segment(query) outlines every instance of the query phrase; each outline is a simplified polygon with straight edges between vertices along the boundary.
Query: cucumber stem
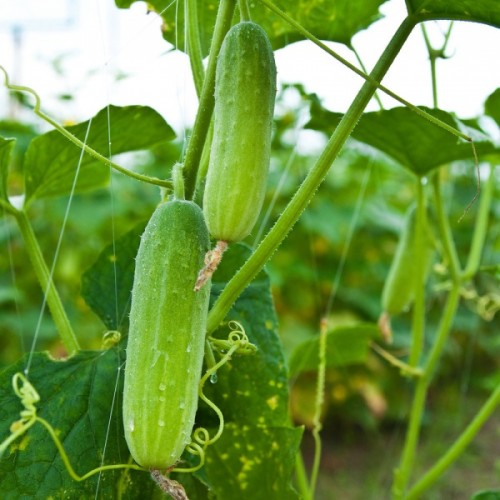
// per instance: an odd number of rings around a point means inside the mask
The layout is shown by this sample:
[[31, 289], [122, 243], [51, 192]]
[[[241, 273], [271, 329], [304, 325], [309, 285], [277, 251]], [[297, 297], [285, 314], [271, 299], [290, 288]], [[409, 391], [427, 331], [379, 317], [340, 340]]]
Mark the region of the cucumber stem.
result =
[[326, 363], [327, 322], [326, 319], [322, 319], [320, 325], [318, 353], [319, 362], [317, 372], [317, 381], [316, 385], [312, 435], [314, 440], [314, 455], [310, 481], [310, 498], [314, 500], [321, 459], [322, 443], [320, 434], [322, 429], [321, 415], [323, 410], [324, 402], [325, 383]]
[[185, 190], [183, 174], [183, 165], [180, 163], [176, 163], [172, 169], [173, 180], [174, 192], [174, 198], [178, 200], [185, 200]]
[[224, 38], [231, 25], [235, 6], [235, 0], [220, 0], [210, 51], [210, 54], [201, 92], [199, 106], [193, 127], [192, 133], [188, 144], [184, 161], [184, 168], [186, 199], [191, 200], [194, 196], [199, 165], [210, 124], [214, 106], [215, 74], [217, 59], [218, 54]]
[[284, 239], [312, 198], [314, 194], [328, 172], [334, 160], [351, 133], [377, 88], [372, 80], [380, 81], [386, 73], [415, 26], [415, 20], [409, 17], [403, 21], [386, 48], [370, 75], [370, 81], [366, 81], [334, 132], [321, 155], [306, 177], [272, 229], [268, 233], [251, 256], [228, 283], [210, 311], [208, 316], [207, 329], [208, 333], [212, 333], [224, 318], [238, 297], [263, 267]]
[[200, 37], [200, 25], [198, 21], [198, 13], [197, 0], [185, 0], [185, 40], [186, 50], [189, 57], [196, 91], [198, 98], [200, 95], [202, 90], [204, 77], [205, 73], [203, 63], [203, 55]]
[[249, 10], [248, 0], [238, 0], [238, 4], [240, 12], [240, 17], [241, 21], [251, 21], [250, 8]]
[[415, 257], [414, 303], [412, 314], [412, 339], [409, 360], [409, 365], [414, 368], [418, 366], [423, 349], [425, 337], [425, 292], [426, 264], [425, 253], [427, 252], [425, 239], [428, 231], [426, 213], [426, 204], [424, 188], [421, 178], [417, 178], [417, 198], [416, 219], [414, 240], [415, 248]]

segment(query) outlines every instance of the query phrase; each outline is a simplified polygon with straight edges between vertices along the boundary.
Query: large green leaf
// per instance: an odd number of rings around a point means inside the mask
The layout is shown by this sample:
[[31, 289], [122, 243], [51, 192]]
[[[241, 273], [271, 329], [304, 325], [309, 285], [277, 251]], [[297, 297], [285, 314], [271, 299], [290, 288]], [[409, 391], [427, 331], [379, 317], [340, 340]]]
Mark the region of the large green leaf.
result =
[[[42, 399], [37, 403], [38, 415], [48, 421], [55, 429], [77, 473], [82, 475], [103, 464], [116, 464], [127, 463], [129, 455], [123, 435], [121, 411], [122, 382], [119, 369], [123, 362], [123, 352], [116, 348], [103, 352], [83, 352], [66, 361], [54, 361], [44, 353], [36, 353], [32, 356], [29, 378]], [[125, 488], [124, 498], [135, 499], [148, 498], [152, 491], [152, 484], [147, 473], [120, 470], [96, 475], [80, 483], [74, 481], [69, 475], [53, 442], [43, 426], [37, 422], [21, 439], [13, 443], [0, 462], [0, 490], [4, 499], [37, 498], [67, 499], [72, 498], [117, 498], [119, 480]], [[27, 360], [23, 359], [0, 374], [0, 435], [2, 440], [9, 435], [9, 427], [19, 416], [22, 407], [19, 399], [13, 393], [11, 381], [13, 375], [24, 370]]]
[[407, 5], [410, 13], [418, 17], [421, 21], [443, 19], [448, 20], [471, 21], [488, 24], [496, 27], [500, 27], [500, 10], [498, 0], [407, 0]]
[[[433, 169], [456, 160], [473, 160], [474, 156], [471, 145], [464, 141], [460, 141], [452, 134], [423, 118], [408, 108], [402, 107], [396, 107], [391, 109], [364, 114], [352, 134], [354, 138], [378, 149], [391, 157], [404, 167], [420, 177], [426, 175]], [[421, 107], [425, 111], [456, 129], [463, 131], [474, 139], [475, 148], [478, 156], [494, 153], [499, 151], [498, 147], [484, 134], [478, 130], [468, 127], [449, 113], [440, 110]], [[311, 105], [311, 119], [307, 127], [316, 130], [320, 130], [331, 134], [342, 117], [342, 114], [332, 112], [325, 109], [317, 102], [313, 101]]]
[[[360, 364], [365, 363], [369, 350], [369, 345], [373, 338], [380, 337], [380, 331], [376, 325], [366, 323], [356, 324], [356, 325], [333, 328], [327, 332], [326, 347], [326, 367], [340, 367], [355, 364]], [[302, 372], [317, 370], [319, 363], [319, 337], [318, 336], [308, 340], [297, 346], [292, 354], [290, 361], [290, 375], [295, 376]]]
[[[380, 6], [385, 0], [326, 0], [297, 1], [293, 0], [279, 0], [272, 2], [320, 39], [339, 42], [349, 44], [353, 36], [381, 17], [378, 10]], [[304, 38], [273, 12], [258, 2], [250, 2], [252, 20], [264, 27], [271, 41], [273, 48], [277, 49]], [[184, 0], [173, 2], [169, 0], [152, 0], [147, 4], [161, 15], [164, 21], [163, 32], [165, 39], [178, 48], [184, 51]], [[211, 37], [219, 0], [198, 0], [198, 23], [204, 56], [208, 54]], [[123, 8], [128, 7], [137, 0], [115, 0], [117, 6]]]
[[12, 151], [14, 146], [15, 140], [13, 139], [5, 139], [0, 137], [0, 200], [8, 202], [7, 180], [8, 174], [8, 170]]
[[[25, 172], [26, 203], [35, 198], [64, 195], [71, 192], [78, 166], [80, 164], [76, 192], [102, 186], [109, 179], [109, 168], [89, 155], [83, 155], [80, 149], [63, 136], [55, 129], [33, 140], [27, 149], [24, 166]], [[110, 150], [114, 154], [145, 149], [155, 144], [173, 139], [174, 133], [171, 128], [157, 112], [150, 108], [141, 106], [130, 106], [124, 107], [108, 106], [90, 120], [66, 129], [83, 141], [87, 136], [87, 144], [107, 158]]]

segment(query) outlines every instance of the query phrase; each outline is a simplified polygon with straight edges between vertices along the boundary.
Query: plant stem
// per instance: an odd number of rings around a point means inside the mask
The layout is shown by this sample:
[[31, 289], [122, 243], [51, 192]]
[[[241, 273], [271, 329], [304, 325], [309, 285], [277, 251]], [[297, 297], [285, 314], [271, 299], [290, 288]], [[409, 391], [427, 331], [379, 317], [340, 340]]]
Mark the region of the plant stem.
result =
[[248, 0], [238, 0], [238, 4], [240, 12], [240, 15], [241, 21], [251, 21], [250, 9], [249, 8], [248, 4]]
[[203, 57], [199, 29], [200, 25], [198, 21], [198, 17], [197, 0], [185, 0], [185, 30], [186, 48], [190, 61], [196, 92], [198, 97], [200, 96], [202, 89], [204, 77]]
[[[232, 305], [238, 297], [263, 267], [284, 239], [311, 200], [345, 142], [351, 133], [377, 88], [371, 81], [366, 81], [334, 132], [323, 152], [302, 183], [272, 229], [268, 233], [251, 256], [229, 282], [215, 303], [209, 314], [207, 326], [208, 333], [213, 332], [224, 318]], [[412, 18], [406, 18], [395, 33], [372, 72], [369, 80], [381, 81], [416, 24]]]
[[432, 46], [429, 38], [424, 24], [421, 24], [421, 28], [429, 58], [430, 69], [431, 73], [432, 95], [433, 103], [433, 107], [438, 108], [437, 84], [436, 65], [436, 51]]
[[313, 500], [310, 493], [306, 471], [305, 466], [301, 452], [299, 450], [296, 455], [295, 467], [297, 488], [300, 495], [303, 500]]
[[194, 195], [198, 168], [210, 123], [214, 106], [215, 75], [217, 59], [218, 54], [224, 38], [231, 25], [235, 4], [235, 0], [221, 0], [220, 2], [210, 50], [210, 55], [201, 92], [199, 106], [198, 110], [184, 160], [184, 168], [186, 199], [192, 199]]
[[444, 251], [449, 263], [449, 271], [453, 282], [458, 285], [460, 278], [461, 267], [452, 234], [448, 218], [445, 212], [444, 206], [441, 193], [441, 179], [438, 170], [432, 178], [434, 197], [434, 201], [438, 219], [438, 224], [444, 249]]
[[315, 445], [313, 462], [310, 481], [310, 498], [314, 499], [321, 460], [322, 443], [320, 433], [322, 429], [321, 415], [323, 410], [325, 386], [326, 358], [326, 349], [327, 327], [326, 319], [321, 321], [319, 340], [319, 351], [318, 355], [319, 361], [317, 372], [316, 394], [314, 412], [312, 433]]
[[417, 203], [415, 233], [414, 237], [416, 258], [414, 263], [415, 269], [415, 279], [414, 304], [412, 314], [412, 340], [410, 354], [408, 363], [412, 367], [417, 367], [419, 363], [423, 349], [425, 334], [425, 294], [426, 260], [425, 255], [427, 251], [426, 246], [427, 229], [426, 206], [424, 188], [421, 179], [417, 179]]
[[436, 69], [436, 62], [438, 58], [446, 58], [445, 53], [450, 37], [453, 25], [453, 21], [450, 24], [442, 45], [439, 49], [433, 47], [428, 36], [426, 28], [424, 24], [421, 24], [421, 28], [424, 40], [429, 57], [431, 76], [433, 100], [433, 107], [438, 108], [437, 76]]
[[36, 237], [28, 217], [24, 211], [16, 211], [15, 217], [24, 240], [26, 249], [43, 292], [44, 292], [48, 306], [62, 341], [69, 354], [79, 350], [79, 344], [65, 311], [62, 302], [53, 282]]
[[402, 455], [400, 466], [395, 472], [393, 491], [394, 498], [398, 500], [404, 498], [406, 487], [408, 483], [414, 462], [419, 438], [421, 424], [428, 388], [445, 344], [455, 315], [459, 300], [459, 287], [455, 283], [447, 299], [447, 301], [439, 327], [437, 335], [430, 354], [423, 371], [422, 377], [418, 379], [409, 419], [409, 423]]
[[500, 403], [500, 383], [481, 408], [469, 425], [449, 449], [431, 469], [412, 487], [405, 498], [405, 500], [416, 500], [423, 497], [421, 495], [433, 485], [440, 477], [458, 458], [474, 438], [487, 420]]
[[489, 163], [488, 178], [483, 187], [478, 212], [476, 218], [470, 251], [463, 276], [463, 280], [469, 280], [475, 275], [479, 268], [480, 263], [485, 240], [487, 236], [488, 222], [495, 186], [495, 178], [493, 165]]
[[213, 141], [214, 125], [213, 121], [212, 119], [207, 133], [206, 138], [205, 144], [200, 158], [199, 165], [196, 182], [197, 188], [195, 201], [199, 202], [200, 205], [202, 205], [203, 192], [199, 192], [198, 188], [203, 182], [207, 175], [210, 158], [212, 139]]
[[395, 367], [399, 368], [400, 372], [406, 376], [417, 377], [422, 377], [422, 370], [419, 368], [413, 367], [403, 362], [387, 351], [373, 342], [369, 346], [390, 364]]

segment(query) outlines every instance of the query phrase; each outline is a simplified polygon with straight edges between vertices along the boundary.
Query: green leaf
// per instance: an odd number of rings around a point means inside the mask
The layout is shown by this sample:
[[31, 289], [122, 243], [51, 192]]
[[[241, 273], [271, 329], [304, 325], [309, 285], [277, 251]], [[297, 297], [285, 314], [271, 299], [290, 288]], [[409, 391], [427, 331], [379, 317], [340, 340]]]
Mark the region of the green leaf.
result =
[[[323, 40], [335, 41], [349, 45], [353, 36], [380, 18], [379, 7], [386, 0], [358, 0], [354, 2], [350, 0], [311, 0], [307, 2], [298, 2], [294, 0], [282, 0], [272, 2], [317, 37]], [[305, 38], [273, 12], [258, 2], [250, 2], [250, 8], [252, 20], [261, 25], [266, 31], [275, 50]], [[167, 0], [153, 0], [148, 2], [149, 6], [162, 16], [164, 23], [162, 28], [164, 38], [178, 49], [184, 50], [184, 1], [174, 2]], [[198, 0], [198, 16], [202, 48], [204, 55], [208, 54], [219, 0]], [[135, 0], [115, 0], [117, 7], [128, 8]], [[240, 14], [236, 11], [236, 23]]]
[[290, 480], [302, 434], [302, 429], [286, 427], [264, 427], [252, 425], [241, 426], [234, 424], [226, 424], [222, 437], [212, 446], [208, 448], [206, 460], [205, 471], [217, 500], [233, 500], [239, 498], [247, 500], [274, 499], [284, 499], [291, 500], [300, 498], [290, 485]]
[[497, 0], [407, 0], [407, 5], [410, 13], [417, 17], [420, 21], [444, 19], [448, 20], [467, 21], [479, 22], [491, 25], [496, 27], [500, 27], [500, 11]]
[[0, 137], [0, 199], [8, 203], [9, 203], [8, 198], [7, 182], [9, 165], [12, 152], [15, 143], [15, 139], [5, 139]]
[[[454, 135], [424, 119], [406, 107], [396, 107], [388, 110], [367, 113], [363, 115], [352, 135], [356, 139], [378, 149], [418, 176], [424, 176], [437, 167], [458, 160], [474, 160], [472, 146], [465, 141], [457, 139]], [[448, 125], [464, 132], [473, 138], [477, 154], [481, 156], [500, 151], [486, 135], [474, 128], [467, 127], [452, 115], [441, 110], [419, 107]], [[318, 103], [313, 101], [311, 105], [311, 119], [307, 127], [316, 130], [321, 130], [330, 134], [343, 116], [339, 113], [334, 113], [324, 109]]]
[[[109, 167], [86, 154], [82, 155], [82, 150], [63, 136], [56, 129], [35, 139], [30, 144], [26, 153], [24, 168], [25, 170], [26, 203], [36, 198], [66, 195], [71, 192], [78, 166], [80, 164], [76, 192], [95, 188], [105, 184], [109, 177]], [[150, 108], [141, 106], [130, 106], [124, 107], [108, 106], [90, 120], [67, 128], [67, 130], [84, 142], [88, 130], [87, 144], [102, 155], [108, 157], [110, 148], [113, 155], [121, 153], [145, 149], [155, 144], [173, 139], [174, 133], [171, 128], [157, 112]]]
[[[129, 455], [123, 435], [121, 408], [122, 381], [120, 367], [123, 363], [123, 350], [113, 349], [103, 352], [82, 352], [66, 361], [54, 361], [43, 353], [34, 353], [28, 377], [42, 399], [37, 405], [38, 415], [48, 421], [55, 429], [76, 472], [82, 475], [103, 464], [118, 464], [127, 463]], [[117, 498], [119, 481], [125, 489], [123, 498], [136, 499], [148, 498], [152, 491], [152, 483], [147, 473], [121, 470], [103, 472], [101, 477], [96, 475], [82, 482], [76, 482], [70, 477], [52, 440], [43, 426], [37, 422], [23, 437], [14, 442], [0, 461], [0, 491], [11, 494], [8, 498]], [[10, 434], [9, 427], [18, 418], [23, 406], [12, 391], [11, 379], [16, 372], [23, 372], [28, 359], [24, 359], [0, 373], [0, 435], [2, 440]]]
[[[356, 325], [333, 328], [327, 332], [326, 357], [326, 367], [340, 367], [355, 364], [360, 364], [365, 363], [369, 349], [369, 345], [372, 339], [380, 337], [380, 332], [377, 326], [369, 323], [361, 323]], [[297, 346], [291, 356], [289, 364], [291, 377], [295, 376], [304, 371], [312, 371], [317, 369], [319, 364], [319, 338], [317, 336], [308, 340]]]
[[471, 500], [500, 500], [500, 490], [485, 490], [475, 493], [471, 498]]
[[82, 274], [81, 294], [85, 301], [101, 319], [108, 329], [113, 330], [127, 331], [135, 264], [135, 257], [139, 247], [140, 237], [145, 227], [145, 222], [137, 225], [130, 231], [105, 248], [91, 267]]
[[500, 88], [498, 88], [485, 100], [485, 113], [493, 118], [500, 127]]

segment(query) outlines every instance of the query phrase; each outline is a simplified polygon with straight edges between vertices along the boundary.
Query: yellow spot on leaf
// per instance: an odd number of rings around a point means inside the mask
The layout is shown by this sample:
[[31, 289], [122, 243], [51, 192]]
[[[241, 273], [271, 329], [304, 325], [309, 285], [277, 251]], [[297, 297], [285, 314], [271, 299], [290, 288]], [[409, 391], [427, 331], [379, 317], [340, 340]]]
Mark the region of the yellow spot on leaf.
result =
[[270, 408], [270, 409], [275, 410], [278, 406], [278, 396], [272, 396], [266, 400], [266, 402]]

